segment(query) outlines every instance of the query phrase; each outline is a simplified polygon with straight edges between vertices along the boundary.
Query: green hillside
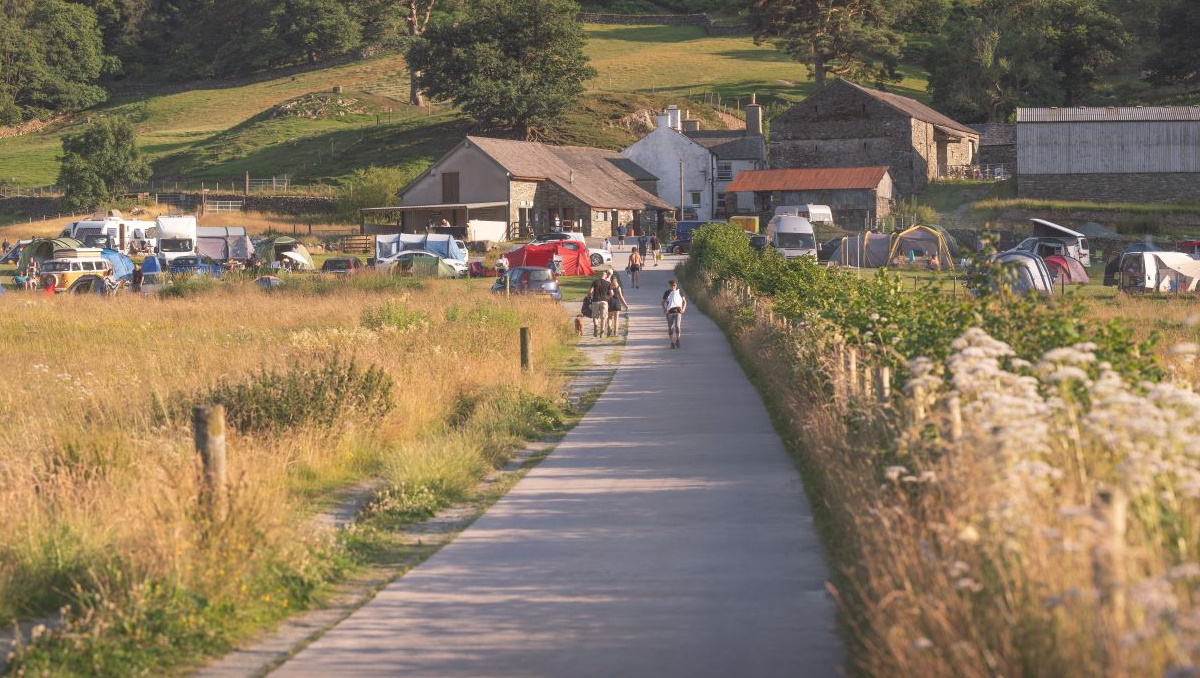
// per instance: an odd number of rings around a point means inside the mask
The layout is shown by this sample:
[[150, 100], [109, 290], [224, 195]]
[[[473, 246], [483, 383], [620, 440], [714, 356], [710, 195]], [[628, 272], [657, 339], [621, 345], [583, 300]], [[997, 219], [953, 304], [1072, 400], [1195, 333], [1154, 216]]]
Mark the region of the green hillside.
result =
[[[121, 91], [92, 113], [125, 115], [137, 124], [141, 146], [153, 162], [156, 178], [230, 181], [248, 172], [255, 176], [290, 175], [294, 181], [335, 181], [357, 167], [372, 164], [397, 166], [417, 172], [469, 130], [470, 124], [450, 109], [417, 110], [407, 105], [408, 77], [403, 58], [393, 53], [342, 65], [259, 81], [206, 82], [181, 92]], [[619, 148], [636, 138], [623, 119], [639, 109], [659, 108], [672, 101], [697, 110], [716, 93], [730, 107], [743, 105], [754, 92], [764, 103], [781, 105], [802, 98], [811, 85], [806, 69], [772, 48], [755, 45], [749, 36], [711, 37], [697, 26], [589, 26], [587, 52], [599, 74], [555, 141]], [[23, 186], [50, 185], [56, 180], [61, 136], [85, 125], [89, 111], [41, 133], [0, 140], [0, 179]], [[315, 94], [353, 101], [352, 109], [328, 111], [310, 116], [280, 114], [276, 107]], [[896, 88], [906, 94], [922, 96], [925, 84], [914, 71]], [[706, 113], [711, 126], [719, 122]]]

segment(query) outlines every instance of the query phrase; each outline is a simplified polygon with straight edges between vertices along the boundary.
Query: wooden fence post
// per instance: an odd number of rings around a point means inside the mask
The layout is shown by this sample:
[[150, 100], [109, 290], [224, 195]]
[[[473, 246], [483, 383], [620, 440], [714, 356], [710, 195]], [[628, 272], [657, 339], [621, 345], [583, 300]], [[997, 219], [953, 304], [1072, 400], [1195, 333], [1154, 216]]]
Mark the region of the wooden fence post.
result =
[[856, 347], [851, 346], [847, 348], [847, 369], [846, 382], [849, 387], [848, 397], [857, 398], [858, 394], [859, 379], [858, 374], [858, 359]]
[[532, 343], [530, 329], [527, 327], [520, 327], [520, 351], [521, 369], [528, 372], [532, 366], [531, 354], [532, 350]]
[[1105, 677], [1122, 678], [1128, 675], [1119, 636], [1124, 629], [1126, 620], [1126, 597], [1125, 546], [1127, 522], [1127, 498], [1120, 489], [1100, 491], [1093, 501], [1093, 516], [1103, 527], [1102, 538], [1097, 541], [1092, 554], [1094, 583], [1107, 614], [1101, 616], [1101, 628], [1108, 632], [1102, 640], [1104, 651], [1103, 660]]
[[890, 367], [887, 365], [880, 365], [877, 370], [876, 376], [878, 400], [881, 405], [887, 405], [890, 401], [891, 397], [890, 384]]
[[963, 426], [961, 406], [961, 402], [958, 395], [953, 395], [949, 397], [947, 402], [950, 420], [950, 438], [952, 443], [958, 443], [963, 438]]
[[224, 406], [218, 405], [196, 406], [193, 411], [194, 442], [202, 464], [202, 473], [201, 502], [210, 517], [223, 521], [227, 514], [227, 479]]

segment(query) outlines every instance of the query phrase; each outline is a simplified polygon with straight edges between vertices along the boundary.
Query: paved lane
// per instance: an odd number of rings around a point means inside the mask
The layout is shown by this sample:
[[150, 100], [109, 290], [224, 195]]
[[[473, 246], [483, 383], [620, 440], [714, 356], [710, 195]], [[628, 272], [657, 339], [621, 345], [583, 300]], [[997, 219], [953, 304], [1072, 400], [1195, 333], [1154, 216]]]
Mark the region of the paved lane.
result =
[[737, 365], [721, 332], [695, 309], [685, 315], [681, 350], [670, 350], [658, 303], [670, 274], [664, 265], [645, 272], [641, 290], [626, 290], [632, 311], [628, 344], [613, 382], [583, 421], [567, 435], [554, 452], [462, 535], [270, 675], [274, 678], [373, 676], [638, 677], [835, 676], [843, 655], [834, 631], [834, 607], [823, 588], [828, 576], [798, 475], [768, 421], [762, 402]]

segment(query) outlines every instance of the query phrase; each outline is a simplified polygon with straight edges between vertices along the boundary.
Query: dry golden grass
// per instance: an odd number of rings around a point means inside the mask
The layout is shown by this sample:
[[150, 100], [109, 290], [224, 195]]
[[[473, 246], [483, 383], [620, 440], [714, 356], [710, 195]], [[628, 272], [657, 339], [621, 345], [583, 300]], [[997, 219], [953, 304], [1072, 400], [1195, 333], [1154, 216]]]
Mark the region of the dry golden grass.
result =
[[[559, 307], [539, 300], [494, 298], [479, 281], [430, 281], [422, 289], [393, 294], [346, 287], [264, 293], [249, 283], [232, 282], [189, 298], [60, 296], [12, 293], [0, 298], [0, 349], [10, 378], [0, 395], [0, 525], [0, 616], [44, 611], [47, 606], [74, 599], [73, 588], [101, 586], [127, 593], [139, 580], [169, 581], [224, 601], [265, 595], [253, 585], [269, 562], [303, 569], [311, 538], [303, 518], [313, 510], [310, 500], [364, 476], [386, 474], [390, 482], [426, 484], [448, 493], [470, 486], [477, 474], [518, 441], [498, 425], [513, 414], [509, 399], [517, 394], [558, 401], [562, 378], [545, 367], [569, 336]], [[196, 466], [189, 421], [181, 420], [175, 404], [204, 393], [219, 381], [242, 382], [261, 370], [320, 365], [332, 357], [380, 367], [394, 380], [394, 410], [381, 421], [353, 417], [331, 428], [305, 426], [267, 434], [231, 434], [228, 443], [233, 495], [230, 519], [215, 529], [196, 517]], [[428, 321], [406, 330], [366, 329], [362, 314], [389, 303]], [[496, 411], [497, 430], [453, 430], [448, 419], [467, 402]], [[518, 326], [532, 327], [539, 369], [525, 374], [518, 368]], [[105, 574], [111, 566], [122, 573], [120, 582]]]

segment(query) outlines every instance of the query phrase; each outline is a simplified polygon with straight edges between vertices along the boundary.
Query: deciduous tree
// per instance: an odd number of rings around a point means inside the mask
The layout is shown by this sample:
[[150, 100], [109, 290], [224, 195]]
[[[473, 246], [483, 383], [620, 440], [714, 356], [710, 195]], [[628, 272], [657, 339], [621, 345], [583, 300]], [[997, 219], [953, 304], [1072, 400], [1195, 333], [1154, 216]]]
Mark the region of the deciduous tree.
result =
[[103, 101], [107, 96], [104, 89], [95, 84], [107, 64], [94, 12], [90, 8], [57, 0], [39, 0], [35, 3], [11, 0], [0, 4], [0, 59], [0, 120], [9, 122], [36, 117], [60, 110], [79, 110]]
[[1193, 0], [1176, 0], [1163, 8], [1159, 28], [1159, 44], [1157, 52], [1150, 58], [1148, 65], [1153, 72], [1152, 81], [1160, 85], [1191, 84], [1200, 82], [1200, 28], [1200, 4]]
[[133, 185], [147, 180], [151, 175], [149, 164], [137, 148], [135, 130], [130, 121], [117, 117], [104, 117], [90, 123], [80, 133], [63, 136], [62, 144], [63, 152], [58, 180], [64, 191], [64, 205], [70, 209], [92, 208], [110, 201]]
[[562, 118], [583, 91], [583, 82], [596, 75], [583, 52], [584, 36], [577, 17], [579, 6], [570, 0], [480, 0], [469, 7], [463, 19], [457, 23], [431, 25], [420, 40], [415, 41], [406, 53], [411, 68], [419, 72], [419, 86], [430, 96], [449, 99], [486, 127], [509, 130], [522, 139], [534, 139]]

